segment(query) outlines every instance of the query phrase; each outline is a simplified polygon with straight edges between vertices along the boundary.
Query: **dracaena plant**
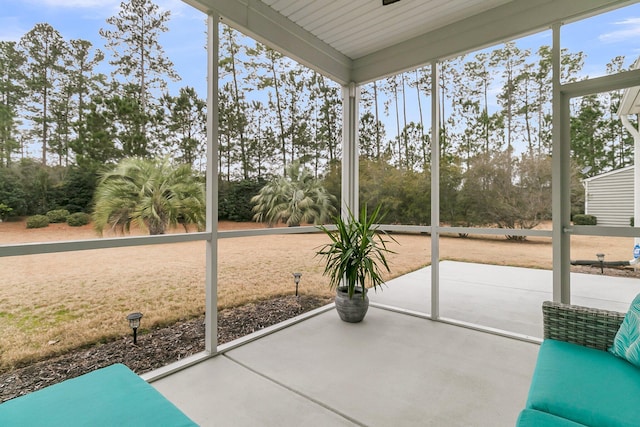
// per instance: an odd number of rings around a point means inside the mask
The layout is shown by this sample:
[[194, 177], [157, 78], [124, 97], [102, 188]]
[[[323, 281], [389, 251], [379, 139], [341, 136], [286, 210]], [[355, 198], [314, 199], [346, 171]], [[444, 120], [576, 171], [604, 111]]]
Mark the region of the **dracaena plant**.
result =
[[363, 288], [362, 299], [365, 295], [364, 289], [368, 286], [376, 289], [384, 283], [382, 273], [390, 271], [386, 256], [386, 254], [395, 253], [387, 247], [387, 243], [397, 241], [377, 226], [383, 218], [379, 206], [368, 216], [366, 204], [360, 211], [359, 217], [355, 216], [351, 210], [347, 211], [346, 219], [338, 215], [334, 219], [335, 230], [330, 229], [323, 225], [317, 227], [332, 240], [317, 251], [317, 256], [323, 257], [326, 262], [323, 275], [330, 277], [329, 285], [331, 289], [346, 287], [350, 299], [356, 292], [356, 287]]

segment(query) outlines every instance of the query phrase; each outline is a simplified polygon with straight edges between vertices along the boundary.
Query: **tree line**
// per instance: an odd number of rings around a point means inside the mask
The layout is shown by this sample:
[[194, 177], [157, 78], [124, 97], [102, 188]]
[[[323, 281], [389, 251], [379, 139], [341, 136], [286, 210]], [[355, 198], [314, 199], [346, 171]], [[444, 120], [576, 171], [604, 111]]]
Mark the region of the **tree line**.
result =
[[[169, 153], [177, 160], [192, 163], [203, 154], [205, 104], [190, 86], [181, 88], [178, 95], [172, 97], [167, 90], [167, 81], [180, 79], [159, 42], [159, 35], [167, 30], [169, 11], [160, 11], [157, 5], [147, 0], [131, 0], [122, 3], [119, 14], [106, 19], [107, 26], [99, 30], [110, 56], [87, 40], [78, 39], [65, 40], [57, 30], [47, 23], [38, 23], [18, 41], [1, 41], [0, 49], [0, 165], [7, 168], [15, 158], [39, 158], [42, 165], [70, 166], [77, 165], [90, 167], [114, 162], [127, 157], [146, 157]], [[111, 69], [106, 75], [102, 69]]]
[[[176, 163], [189, 164], [197, 175], [205, 168], [206, 106], [193, 87], [185, 86], [173, 97], [167, 90], [167, 82], [180, 79], [158, 40], [171, 15], [149, 0], [130, 0], [122, 3], [118, 14], [107, 19], [100, 33], [105, 42], [103, 49], [85, 40], [66, 40], [47, 23], [38, 24], [17, 42], [0, 41], [0, 201], [19, 214], [37, 213], [61, 206], [90, 212], [98, 173], [126, 158], [159, 158], [167, 155]], [[550, 215], [551, 97], [551, 48], [543, 45], [535, 51], [510, 43], [440, 63], [440, 138], [442, 219], [450, 223], [526, 226]], [[218, 150], [221, 218], [241, 220], [252, 219], [251, 198], [275, 177], [285, 177], [296, 161], [339, 200], [339, 171], [342, 109], [340, 87], [323, 76], [246, 37], [230, 27], [221, 24], [220, 42], [219, 127]], [[431, 93], [430, 67], [425, 67], [362, 86], [359, 131], [362, 196], [364, 202], [382, 201], [395, 214], [386, 216], [391, 222], [430, 223], [430, 118], [426, 119]], [[571, 127], [576, 211], [581, 209], [579, 179], [632, 164], [633, 142], [615, 114], [621, 100], [621, 91], [579, 98], [572, 105]], [[562, 51], [562, 81], [567, 82], [581, 78], [585, 54]], [[624, 57], [613, 58], [606, 68], [611, 74], [624, 70]], [[409, 110], [417, 108], [419, 120], [407, 119]], [[521, 212], [504, 219], [499, 212]]]

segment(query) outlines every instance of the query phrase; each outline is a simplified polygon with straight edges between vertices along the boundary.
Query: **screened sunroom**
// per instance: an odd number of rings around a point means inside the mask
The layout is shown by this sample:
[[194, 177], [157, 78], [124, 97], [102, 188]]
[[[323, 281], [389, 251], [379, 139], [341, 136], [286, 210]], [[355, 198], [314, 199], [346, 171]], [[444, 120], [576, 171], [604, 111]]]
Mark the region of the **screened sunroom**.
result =
[[[579, 78], [570, 73], [572, 57], [562, 40], [587, 31], [591, 17], [632, 8], [638, 2], [603, 0], [478, 1], [266, 0], [184, 0], [207, 18], [207, 62], [199, 65], [207, 75], [206, 230], [188, 233], [65, 241], [6, 244], [0, 247], [0, 256], [12, 259], [56, 253], [73, 270], [84, 252], [130, 250], [118, 260], [126, 274], [135, 275], [135, 264], [151, 244], [168, 248], [160, 263], [179, 263], [184, 246], [198, 241], [204, 255], [180, 271], [205, 267], [192, 283], [204, 284], [206, 351], [142, 376], [200, 425], [513, 425], [525, 402], [542, 332], [541, 304], [547, 300], [625, 311], [640, 288], [632, 280], [571, 273], [572, 258], [597, 258], [591, 246], [583, 247], [583, 236], [597, 236], [608, 259], [632, 259], [633, 242], [640, 234], [634, 227], [579, 226], [571, 222], [576, 169], [575, 152], [595, 151], [578, 145], [578, 136], [573, 130], [579, 106], [598, 96], [611, 97], [640, 83], [640, 70], [595, 70]], [[399, 240], [398, 257], [415, 257], [422, 268], [397, 274], [383, 291], [371, 296], [372, 307], [364, 323], [352, 326], [341, 323], [329, 305], [226, 344], [217, 343], [219, 283], [232, 275], [248, 283], [270, 279], [243, 277], [242, 263], [224, 270], [225, 241], [257, 237], [254, 249], [239, 255], [245, 264], [279, 262], [288, 273], [301, 267], [263, 258], [277, 239], [293, 236], [291, 251], [306, 251], [313, 265], [314, 245], [307, 236], [318, 231], [313, 225], [220, 231], [218, 225], [220, 175], [224, 173], [220, 157], [219, 64], [221, 28], [230, 28], [309, 68], [340, 87], [342, 126], [336, 160], [340, 166], [340, 204], [343, 213], [375, 201], [384, 206], [385, 199], [360, 190], [370, 168], [360, 160], [373, 147], [359, 138], [364, 103], [370, 103], [376, 82], [410, 72], [422, 76], [422, 102], [406, 108], [420, 109], [422, 152], [411, 154], [421, 173], [428, 170], [430, 180], [415, 182], [416, 194], [426, 198], [422, 220], [380, 225]], [[529, 104], [521, 110], [540, 115], [538, 135], [519, 143], [503, 121], [490, 122], [509, 158], [517, 156], [520, 174], [506, 180], [522, 184], [532, 174], [524, 168], [547, 168], [548, 173], [525, 188], [538, 190], [524, 195], [544, 206], [548, 214], [535, 227], [500, 219], [489, 225], [451, 212], [452, 191], [465, 187], [470, 205], [481, 203], [469, 177], [453, 179], [447, 126], [465, 127], [464, 117], [481, 114], [464, 87], [456, 84], [454, 75], [499, 45], [504, 57], [494, 56], [493, 72], [506, 73], [518, 48], [509, 43], [527, 38], [547, 68], [544, 79], [512, 98], [521, 100], [542, 88], [550, 94], [548, 112]], [[492, 154], [485, 156], [490, 176], [511, 168], [512, 163]], [[398, 147], [387, 154], [397, 166], [408, 165], [410, 156], [398, 135]], [[471, 170], [471, 150], [455, 152], [458, 171]], [[403, 253], [402, 240], [421, 239], [422, 250]], [[458, 147], [483, 144], [461, 131]], [[306, 266], [301, 281], [321, 278], [318, 269]], [[518, 243], [524, 241], [549, 248], [540, 255]], [[500, 209], [503, 193], [497, 189], [488, 200]], [[468, 239], [463, 246], [448, 244], [453, 239]], [[490, 259], [478, 263], [478, 255], [491, 252]], [[158, 298], [176, 298], [172, 292], [159, 293]], [[509, 240], [509, 246], [494, 246], [497, 241]], [[488, 181], [479, 168], [478, 182]], [[536, 153], [541, 163], [527, 162]], [[410, 178], [398, 187], [412, 187]]]
[[[423, 299], [408, 307], [396, 307], [421, 313], [432, 320], [445, 319], [480, 328], [497, 329], [518, 336], [540, 336], [539, 324], [518, 328], [512, 314], [524, 309], [515, 305], [494, 313], [501, 321], [476, 322], [476, 314], [466, 318], [466, 309], [450, 315], [447, 306], [463, 298], [441, 285], [440, 263], [455, 256], [439, 243], [440, 235], [486, 235], [552, 239], [551, 273], [535, 291], [541, 294], [532, 311], [546, 298], [564, 302], [580, 300], [580, 296], [572, 297], [570, 266], [572, 239], [576, 236], [637, 237], [638, 231], [628, 227], [572, 226], [571, 185], [574, 163], [571, 153], [579, 149], [572, 144], [570, 126], [574, 103], [593, 95], [618, 91], [634, 86], [638, 78], [638, 70], [605, 73], [602, 69], [597, 78], [576, 78], [566, 71], [571, 55], [563, 50], [563, 36], [572, 37], [581, 30], [571, 25], [584, 22], [588, 26], [588, 17], [628, 6], [628, 2], [466, 2], [426, 3], [403, 0], [386, 5], [369, 2], [317, 2], [299, 1], [217, 2], [187, 2], [209, 15], [209, 56], [210, 106], [216, 106], [217, 87], [216, 48], [218, 41], [216, 28], [222, 23], [279, 51], [342, 85], [342, 154], [341, 201], [343, 208], [357, 211], [360, 203], [367, 202], [359, 197], [359, 151], [358, 136], [361, 90], [374, 81], [418, 68], [429, 76], [429, 106], [420, 107], [431, 114], [427, 124], [429, 143], [428, 163], [432, 175], [441, 177], [430, 181], [430, 223], [425, 225], [384, 225], [388, 231], [430, 234], [430, 256], [424, 263], [430, 265], [429, 277], [422, 277]], [[440, 98], [448, 69], [439, 64], [471, 52], [481, 52], [490, 46], [528, 36], [537, 34], [549, 44], [550, 74], [547, 83], [552, 89], [551, 118], [554, 125], [547, 128], [551, 136], [547, 152], [550, 159], [551, 178], [539, 184], [548, 194], [553, 214], [546, 226], [531, 228], [469, 227], [446, 216], [447, 195], [440, 165], [443, 154], [442, 127], [447, 115]], [[215, 306], [215, 251], [212, 250], [210, 287], [207, 293], [208, 308]], [[211, 200], [211, 223], [215, 231], [215, 200]], [[217, 165], [216, 150], [209, 150], [213, 157], [209, 164]], [[217, 122], [215, 107], [211, 109], [212, 124]], [[217, 140], [215, 126], [211, 126], [211, 140]], [[514, 325], [504, 328], [506, 318], [514, 320]], [[473, 272], [464, 280], [473, 281], [477, 272]], [[518, 253], [519, 258], [527, 258], [527, 253]], [[213, 341], [208, 351], [216, 352]], [[277, 233], [281, 231], [265, 230], [261, 233]]]

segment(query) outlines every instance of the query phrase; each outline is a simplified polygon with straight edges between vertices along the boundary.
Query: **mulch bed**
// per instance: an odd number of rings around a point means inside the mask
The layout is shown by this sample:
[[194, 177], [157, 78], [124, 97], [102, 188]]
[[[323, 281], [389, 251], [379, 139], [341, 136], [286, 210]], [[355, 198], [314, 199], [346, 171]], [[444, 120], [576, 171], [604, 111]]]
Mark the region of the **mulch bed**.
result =
[[[604, 275], [609, 276], [625, 277], [636, 278], [640, 278], [640, 265], [637, 271], [631, 266], [627, 266], [625, 267], [614, 267], [616, 268], [608, 267], [604, 267]], [[600, 266], [571, 266], [571, 272], [591, 274], [602, 275]]]
[[[204, 316], [196, 319], [180, 322], [170, 326], [151, 330], [149, 333], [138, 336], [138, 346], [133, 345], [132, 336], [125, 336], [118, 340], [75, 351], [0, 374], [0, 402], [2, 402], [115, 363], [123, 363], [138, 374], [142, 374], [197, 353], [204, 350], [205, 340]], [[218, 343], [223, 344], [329, 303], [333, 299], [313, 296], [285, 296], [234, 308], [220, 311], [218, 321]]]

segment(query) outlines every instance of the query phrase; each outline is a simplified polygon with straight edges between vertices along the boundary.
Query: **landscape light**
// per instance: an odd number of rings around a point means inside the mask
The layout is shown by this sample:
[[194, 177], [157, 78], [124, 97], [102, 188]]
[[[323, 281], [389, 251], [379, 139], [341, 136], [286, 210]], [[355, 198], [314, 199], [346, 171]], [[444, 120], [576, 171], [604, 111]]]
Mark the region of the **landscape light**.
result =
[[298, 296], [298, 287], [302, 274], [303, 273], [297, 272], [295, 273], [293, 273], [294, 279], [294, 280], [296, 287], [295, 295]]
[[603, 274], [603, 270], [605, 254], [601, 253], [597, 253], [596, 255], [599, 262], [600, 262], [601, 270], [601, 274]]
[[132, 313], [127, 316], [127, 320], [129, 321], [129, 326], [132, 328], [133, 332], [133, 341], [134, 345], [137, 345], [137, 330], [140, 325], [140, 320], [143, 316], [142, 313], [137, 312], [133, 312], [135, 313]]

